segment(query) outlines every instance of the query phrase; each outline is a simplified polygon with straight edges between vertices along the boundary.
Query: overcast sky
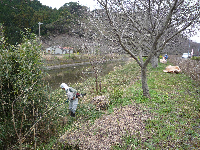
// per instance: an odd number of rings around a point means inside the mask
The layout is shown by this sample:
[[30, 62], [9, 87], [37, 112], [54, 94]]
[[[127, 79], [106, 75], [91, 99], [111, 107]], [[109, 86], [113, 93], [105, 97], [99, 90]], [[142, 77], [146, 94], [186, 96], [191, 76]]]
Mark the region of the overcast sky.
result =
[[89, 7], [91, 9], [95, 9], [93, 8], [97, 7], [97, 2], [94, 0], [38, 0], [44, 5], [49, 6], [53, 8], [57, 8], [58, 9], [66, 3], [73, 2], [77, 2], [81, 5]]
[[[86, 6], [92, 10], [95, 8], [98, 8], [98, 4], [97, 4], [96, 0], [38, 0], [44, 5], [49, 6], [53, 8], [57, 8], [58, 9], [66, 3], [73, 2], [77, 2], [81, 5]], [[195, 42], [196, 42], [200, 43], [200, 30], [198, 34], [198, 35], [195, 36], [190, 39], [193, 40]]]
[[200, 43], [200, 30], [197, 35], [190, 38], [191, 40], [195, 42]]

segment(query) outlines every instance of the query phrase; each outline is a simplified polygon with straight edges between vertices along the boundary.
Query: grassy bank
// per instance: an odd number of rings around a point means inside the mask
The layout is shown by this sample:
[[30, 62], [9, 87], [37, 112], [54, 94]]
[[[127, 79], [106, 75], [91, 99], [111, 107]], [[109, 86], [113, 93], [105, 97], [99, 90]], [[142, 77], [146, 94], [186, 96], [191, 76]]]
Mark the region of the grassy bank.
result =
[[[64, 113], [60, 118], [64, 123], [59, 129], [59, 136], [63, 135], [61, 141], [57, 142], [53, 141], [43, 147], [45, 148], [50, 147], [66, 149], [71, 148], [99, 146], [98, 143], [105, 146], [104, 142], [108, 139], [117, 139], [113, 141], [107, 142], [107, 146], [113, 149], [143, 149], [147, 148], [152, 149], [198, 149], [200, 144], [200, 132], [199, 128], [200, 118], [200, 84], [187, 76], [183, 73], [177, 74], [169, 74], [162, 71], [168, 64], [160, 64], [157, 68], [153, 69], [149, 66], [148, 77], [148, 83], [151, 95], [151, 99], [147, 99], [142, 96], [142, 93], [140, 77], [140, 71], [135, 62], [130, 62], [124, 67], [118, 66], [114, 71], [102, 78], [100, 76], [99, 81], [101, 81], [102, 90], [100, 94], [106, 96], [110, 102], [106, 111], [97, 111], [92, 103], [92, 98], [95, 97], [95, 83], [94, 79], [90, 79], [82, 83], [73, 86], [77, 88], [78, 90], [87, 92], [87, 96], [80, 100], [77, 110], [77, 115], [75, 119], [71, 118]], [[57, 110], [58, 114], [66, 110], [67, 104], [66, 105], [58, 108]], [[78, 140], [76, 142], [68, 140], [71, 138]], [[57, 92], [61, 94], [62, 93], [59, 89]], [[112, 135], [117, 132], [116, 136]], [[136, 120], [132, 122], [129, 120]]]
[[60, 65], [69, 64], [78, 63], [87, 62], [99, 60], [103, 61], [101, 60], [117, 59], [125, 57], [127, 57], [128, 56], [124, 56], [113, 54], [109, 54], [105, 55], [105, 54], [100, 55], [88, 54], [74, 53], [72, 54], [66, 54], [58, 55], [48, 54], [44, 54], [42, 57], [44, 61], [44, 65], [47, 66], [51, 66]]
[[[136, 103], [143, 104], [146, 108], [150, 110], [152, 115], [154, 119], [147, 121], [145, 130], [149, 136], [144, 143], [140, 143], [139, 147], [146, 147], [152, 149], [198, 149], [200, 144], [200, 131], [199, 127], [200, 119], [200, 83], [193, 80], [184, 74], [170, 74], [162, 72], [166, 65], [160, 64], [158, 68], [153, 69], [149, 68], [148, 84], [149, 86], [152, 99], [150, 100], [142, 98], [138, 99], [142, 93], [138, 89], [133, 98]], [[140, 83], [129, 89], [131, 95], [135, 88], [141, 86]], [[128, 146], [126, 142], [125, 146]]]

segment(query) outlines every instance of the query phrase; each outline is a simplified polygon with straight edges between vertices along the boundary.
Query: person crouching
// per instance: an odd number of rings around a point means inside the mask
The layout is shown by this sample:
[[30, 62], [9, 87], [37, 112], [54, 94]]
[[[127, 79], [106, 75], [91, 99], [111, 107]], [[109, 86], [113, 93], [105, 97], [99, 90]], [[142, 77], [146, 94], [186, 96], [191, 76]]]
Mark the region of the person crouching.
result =
[[74, 88], [70, 87], [67, 87], [69, 86], [65, 83], [62, 83], [60, 86], [62, 89], [66, 91], [66, 94], [69, 101], [69, 109], [71, 117], [75, 117], [75, 113], [77, 108], [78, 102], [78, 98], [76, 96], [77, 92]]

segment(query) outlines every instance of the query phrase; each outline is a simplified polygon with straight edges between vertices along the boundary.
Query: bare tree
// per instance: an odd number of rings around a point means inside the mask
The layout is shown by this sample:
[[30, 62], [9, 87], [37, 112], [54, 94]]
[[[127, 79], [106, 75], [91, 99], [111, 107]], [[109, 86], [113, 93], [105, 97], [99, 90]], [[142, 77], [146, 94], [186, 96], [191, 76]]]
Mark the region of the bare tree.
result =
[[[149, 89], [147, 83], [147, 66], [151, 61], [151, 59], [163, 50], [167, 43], [180, 33], [187, 30], [189, 27], [193, 27], [199, 20], [199, 13], [198, 9], [200, 6], [200, 2], [196, 0], [193, 1], [183, 0], [122, 0], [97, 0], [103, 9], [95, 18], [95, 22], [102, 34], [104, 34], [109, 39], [119, 44], [125, 52], [127, 52], [130, 56], [136, 60], [141, 69], [141, 75], [142, 83], [143, 95], [150, 98]], [[143, 56], [148, 56], [144, 60]]]

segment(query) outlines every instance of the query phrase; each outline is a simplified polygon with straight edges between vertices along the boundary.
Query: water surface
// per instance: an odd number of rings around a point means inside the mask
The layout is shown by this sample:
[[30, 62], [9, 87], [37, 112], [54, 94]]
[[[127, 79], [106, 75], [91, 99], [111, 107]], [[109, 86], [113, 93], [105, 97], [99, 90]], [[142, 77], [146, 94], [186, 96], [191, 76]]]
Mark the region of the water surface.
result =
[[121, 65], [122, 66], [127, 62], [125, 61], [112, 61], [101, 64], [95, 65], [93, 65], [89, 64], [76, 66], [72, 66], [63, 68], [48, 70], [47, 73], [49, 74], [47, 78], [45, 80], [47, 85], [48, 83], [52, 88], [54, 90], [61, 87], [59, 87], [61, 83], [67, 83], [69, 86], [76, 83], [85, 81], [87, 78], [91, 77], [95, 77], [95, 70], [97, 70], [99, 75], [102, 76], [106, 75], [107, 74], [111, 71], [113, 71], [114, 67], [117, 66]]

